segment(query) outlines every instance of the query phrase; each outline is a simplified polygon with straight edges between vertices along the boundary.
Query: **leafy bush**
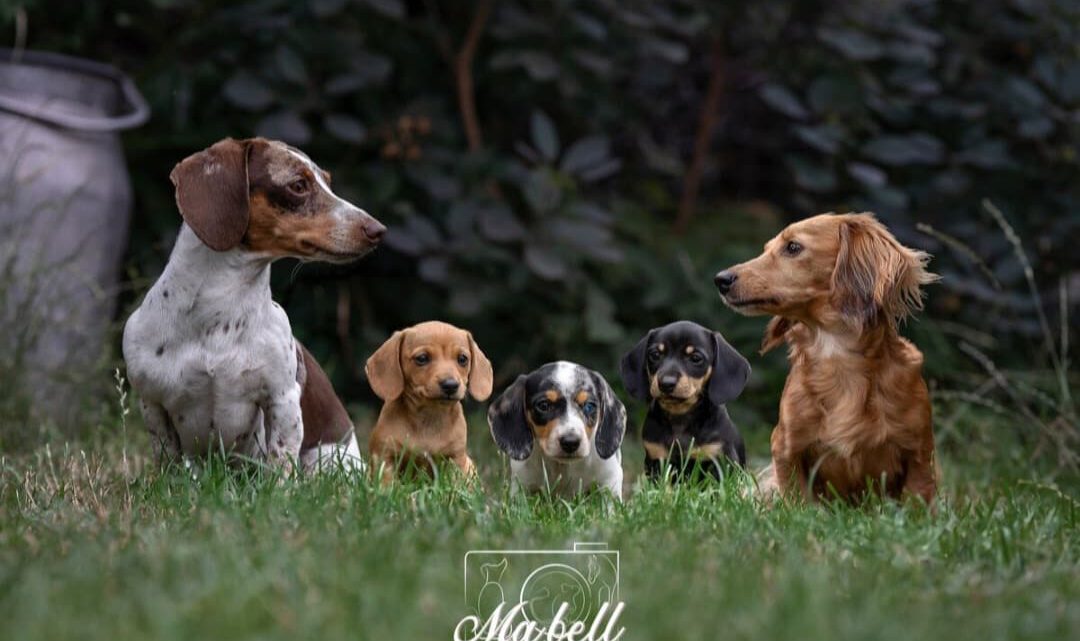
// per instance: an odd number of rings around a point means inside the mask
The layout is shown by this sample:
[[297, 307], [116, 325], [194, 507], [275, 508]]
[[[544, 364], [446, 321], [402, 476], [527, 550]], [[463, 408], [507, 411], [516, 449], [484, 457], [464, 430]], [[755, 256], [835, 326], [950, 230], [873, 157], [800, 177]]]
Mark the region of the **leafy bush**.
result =
[[[736, 318], [719, 306], [709, 278], [717, 269], [750, 256], [789, 219], [828, 210], [874, 209], [906, 243], [929, 248], [946, 280], [931, 293], [931, 322], [910, 329], [928, 349], [931, 376], [965, 387], [982, 367], [955, 347], [955, 336], [987, 338], [1005, 364], [1031, 366], [1031, 351], [1013, 349], [1043, 340], [1038, 315], [1011, 247], [979, 204], [988, 198], [999, 206], [1032, 248], [1046, 313], [1080, 296], [1080, 278], [1070, 242], [1080, 227], [1077, 144], [1080, 121], [1080, 6], [1067, 0], [766, 2], [568, 0], [562, 1], [317, 0], [222, 3], [205, 0], [89, 0], [79, 3], [26, 2], [30, 45], [110, 61], [134, 74], [156, 113], [150, 124], [126, 137], [139, 202], [129, 264], [138, 290], [159, 272], [178, 224], [167, 175], [174, 161], [225, 136], [267, 135], [297, 143], [333, 173], [337, 190], [390, 225], [386, 246], [353, 268], [309, 267], [277, 270], [274, 283], [300, 337], [312, 345], [348, 399], [368, 394], [360, 375], [362, 359], [397, 326], [440, 317], [473, 329], [504, 379], [555, 357], [575, 358], [614, 375], [616, 359], [646, 328], [685, 316], [723, 329], [742, 352], [755, 350], [761, 322]], [[741, 410], [752, 424], [770, 420], [783, 376], [783, 358], [774, 354], [761, 363]], [[14, 12], [0, 13], [9, 28]]]

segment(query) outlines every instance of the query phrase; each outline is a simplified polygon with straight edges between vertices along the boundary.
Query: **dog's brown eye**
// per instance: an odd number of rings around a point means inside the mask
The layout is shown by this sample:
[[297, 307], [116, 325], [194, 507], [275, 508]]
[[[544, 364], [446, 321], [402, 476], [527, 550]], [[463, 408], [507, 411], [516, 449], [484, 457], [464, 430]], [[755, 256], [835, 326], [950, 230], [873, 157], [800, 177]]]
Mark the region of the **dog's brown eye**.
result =
[[803, 251], [803, 247], [800, 243], [793, 241], [789, 241], [785, 247], [785, 253], [791, 256], [797, 255]]
[[536, 411], [542, 414], [549, 412], [552, 408], [552, 403], [547, 400], [540, 400], [533, 405]]
[[427, 365], [430, 361], [430, 355], [426, 353], [420, 353], [414, 357], [414, 361], [417, 365], [422, 366]]
[[647, 356], [650, 363], [655, 363], [659, 361], [662, 355], [662, 353], [659, 349], [654, 347], [648, 351]]
[[289, 184], [288, 189], [293, 193], [297, 195], [304, 195], [310, 190], [310, 183], [305, 179], [301, 178], [296, 180]]
[[469, 360], [468, 356], [464, 354], [460, 354], [462, 355], [459, 355], [457, 360], [458, 364], [462, 366], [466, 366], [468, 364]]
[[699, 352], [695, 351], [688, 356], [691, 363], [697, 365], [704, 364], [705, 360], [704, 356]]

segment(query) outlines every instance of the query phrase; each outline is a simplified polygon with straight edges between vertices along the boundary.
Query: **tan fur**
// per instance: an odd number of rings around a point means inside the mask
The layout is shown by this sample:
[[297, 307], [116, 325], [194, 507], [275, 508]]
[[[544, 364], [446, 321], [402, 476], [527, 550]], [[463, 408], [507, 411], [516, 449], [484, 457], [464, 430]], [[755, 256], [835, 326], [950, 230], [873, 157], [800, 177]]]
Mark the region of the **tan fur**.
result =
[[[697, 403], [701, 395], [704, 391], [712, 375], [712, 369], [710, 366], [705, 375], [699, 379], [687, 376], [680, 376], [670, 396], [661, 393], [657, 374], [650, 375], [650, 393], [667, 413], [675, 415], [684, 414], [692, 409]], [[693, 347], [688, 348], [691, 352]]]
[[[394, 333], [367, 361], [366, 370], [372, 388], [385, 402], [369, 441], [369, 449], [376, 470], [381, 469], [384, 483], [393, 479], [396, 464], [421, 463], [421, 467], [428, 468], [440, 460], [450, 460], [468, 477], [475, 475], [475, 466], [467, 454], [467, 427], [461, 403], [467, 390], [478, 401], [486, 400], [491, 392], [493, 372], [490, 363], [468, 332], [442, 322], [426, 322]], [[445, 398], [439, 382], [447, 379], [458, 380], [458, 394], [452, 399]], [[425, 365], [417, 364], [417, 357], [423, 354], [429, 359]], [[469, 359], [464, 365], [457, 361], [462, 354]]]
[[669, 458], [669, 448], [661, 444], [648, 441], [643, 441], [643, 445], [650, 459], [663, 460]]
[[[892, 498], [911, 494], [931, 503], [937, 488], [930, 400], [922, 372], [923, 355], [914, 345], [897, 334], [897, 324], [923, 305], [920, 286], [937, 279], [925, 269], [927, 254], [903, 247], [871, 214], [823, 215], [794, 223], [768, 242], [762, 255], [730, 269], [738, 278], [724, 300], [742, 314], [773, 314], [762, 343], [763, 352], [787, 341], [791, 366], [780, 403], [779, 420], [771, 439], [773, 471], [769, 479], [787, 496], [859, 498], [870, 484]], [[805, 247], [798, 256], [788, 256], [784, 249], [791, 240]]]

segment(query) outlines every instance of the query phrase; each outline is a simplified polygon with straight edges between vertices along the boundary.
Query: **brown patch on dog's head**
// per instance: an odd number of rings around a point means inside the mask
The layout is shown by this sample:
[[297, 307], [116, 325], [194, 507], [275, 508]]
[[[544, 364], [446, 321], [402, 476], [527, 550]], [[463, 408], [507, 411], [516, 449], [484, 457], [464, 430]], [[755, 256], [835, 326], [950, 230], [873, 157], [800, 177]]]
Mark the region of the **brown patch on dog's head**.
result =
[[340, 263], [355, 260], [376, 247], [386, 228], [366, 213], [335, 195], [330, 187], [329, 174], [318, 167], [302, 152], [280, 142], [254, 138], [243, 140], [226, 139], [184, 160], [175, 167], [170, 177], [176, 187], [177, 204], [184, 219], [204, 244], [217, 251], [230, 250], [242, 244], [247, 250], [275, 258], [286, 256]]

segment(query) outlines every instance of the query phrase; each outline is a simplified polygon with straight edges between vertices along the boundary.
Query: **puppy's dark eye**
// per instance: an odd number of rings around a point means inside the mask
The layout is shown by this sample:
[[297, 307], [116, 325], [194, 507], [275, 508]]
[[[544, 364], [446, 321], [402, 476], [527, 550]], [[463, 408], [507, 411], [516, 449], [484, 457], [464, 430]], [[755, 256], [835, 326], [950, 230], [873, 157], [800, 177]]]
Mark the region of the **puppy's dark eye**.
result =
[[590, 400], [585, 402], [582, 406], [582, 410], [585, 416], [590, 418], [596, 413], [597, 409], [597, 404]]
[[288, 185], [288, 190], [294, 194], [299, 196], [306, 195], [310, 189], [310, 184], [308, 180], [303, 178], [301, 178], [294, 181]]
[[413, 360], [418, 366], [422, 366], [427, 365], [430, 361], [430, 355], [426, 353], [422, 353], [415, 355]]
[[802, 252], [804, 248], [801, 244], [795, 241], [790, 241], [785, 245], [784, 251], [787, 255], [791, 256], [795, 256]]
[[700, 365], [704, 363], [706, 359], [702, 353], [696, 351], [687, 356], [691, 363], [695, 365]]
[[466, 366], [469, 362], [469, 358], [466, 354], [462, 354], [458, 356], [457, 360], [458, 364], [462, 366]]
[[553, 406], [551, 402], [545, 399], [537, 401], [534, 405], [535, 410], [542, 414], [549, 412]]
[[648, 361], [654, 364], [660, 360], [662, 356], [662, 352], [658, 347], [654, 347], [648, 351], [647, 356]]

